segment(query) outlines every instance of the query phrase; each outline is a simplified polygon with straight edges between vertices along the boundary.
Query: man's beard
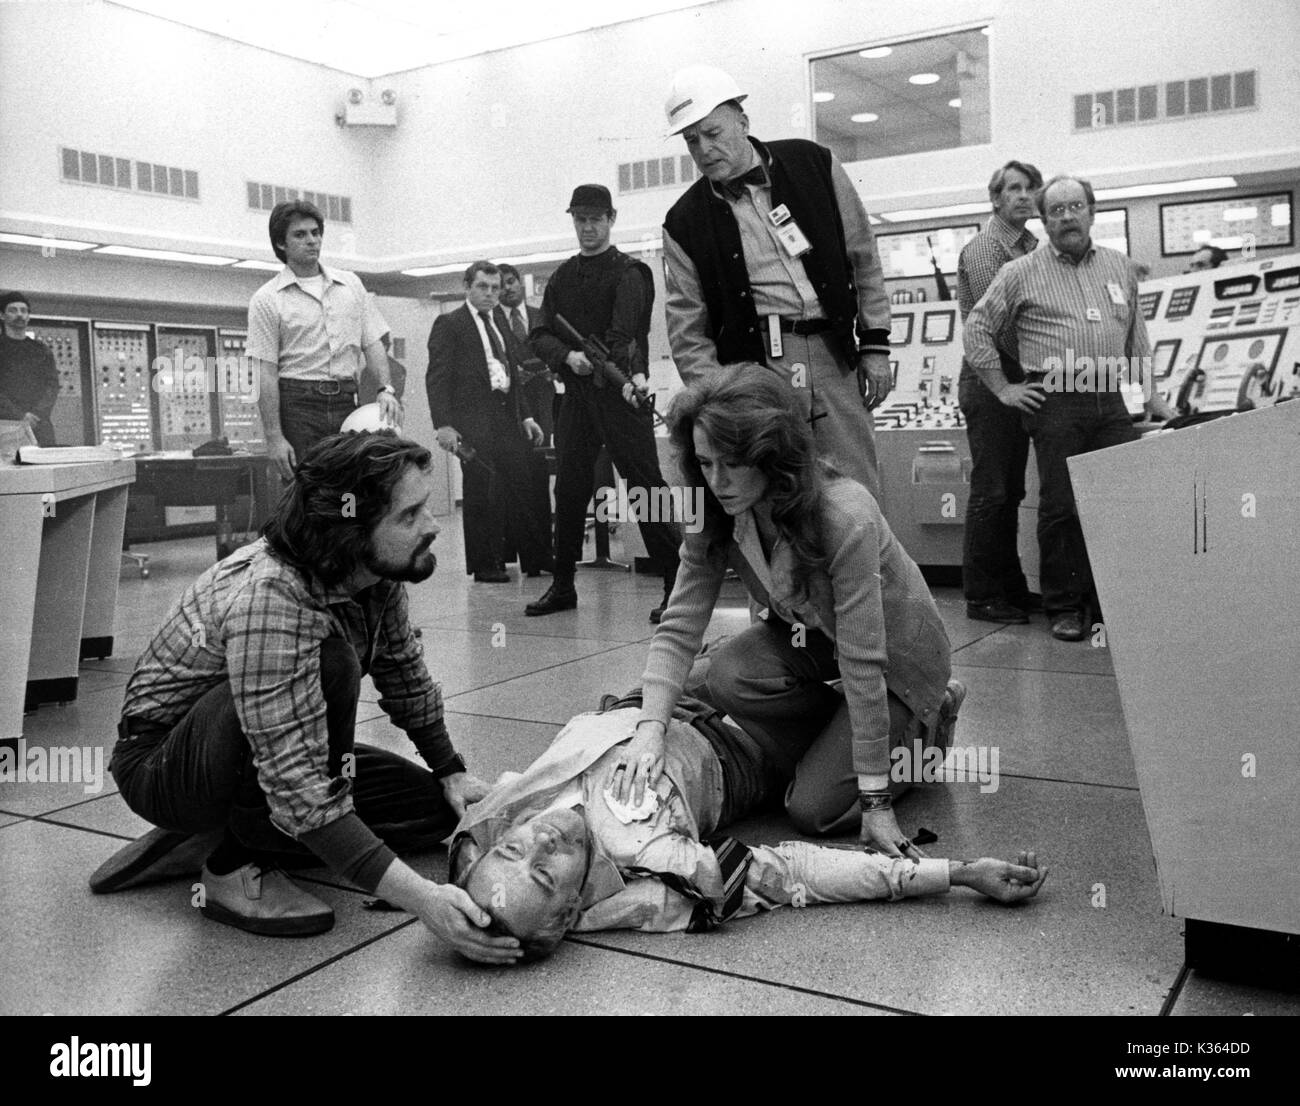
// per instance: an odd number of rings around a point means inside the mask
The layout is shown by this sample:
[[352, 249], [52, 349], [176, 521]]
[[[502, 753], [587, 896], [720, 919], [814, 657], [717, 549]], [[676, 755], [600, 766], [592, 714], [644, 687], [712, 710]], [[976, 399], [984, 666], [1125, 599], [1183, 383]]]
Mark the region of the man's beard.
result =
[[429, 578], [434, 572], [437, 562], [436, 557], [431, 548], [432, 540], [405, 562], [392, 562], [383, 560], [375, 555], [372, 544], [367, 540], [362, 559], [365, 568], [382, 579], [399, 582], [419, 583]]

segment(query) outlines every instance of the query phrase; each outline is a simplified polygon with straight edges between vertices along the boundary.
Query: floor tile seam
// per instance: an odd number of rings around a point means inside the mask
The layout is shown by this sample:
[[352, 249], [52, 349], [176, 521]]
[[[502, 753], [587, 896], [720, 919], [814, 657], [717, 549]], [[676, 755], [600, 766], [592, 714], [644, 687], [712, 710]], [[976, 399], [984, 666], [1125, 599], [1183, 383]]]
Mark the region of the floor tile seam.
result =
[[1184, 959], [1179, 972], [1169, 990], [1157, 1016], [1162, 1017], [1172, 1016], [1173, 1010], [1179, 999], [1190, 975], [1190, 968]]
[[988, 639], [990, 637], [999, 632], [1002, 627], [994, 627], [989, 629], [978, 637], [954, 649], [950, 651], [954, 657], [963, 650]]
[[246, 999], [225, 1010], [219, 1011], [218, 1016], [229, 1016], [279, 992], [326, 968], [415, 923], [418, 919], [411, 917], [380, 933], [373, 935], [349, 948], [341, 950], [318, 964], [297, 973], [289, 978]]
[[[585, 635], [570, 635], [550, 634], [527, 630], [508, 627], [508, 632], [524, 637], [535, 638], [552, 638], [564, 641], [598, 641], [617, 642], [620, 646], [640, 643], [645, 638], [637, 638], [625, 639], [609, 635], [589, 637]], [[461, 630], [463, 627], [441, 626], [421, 626], [425, 631], [452, 630]]]
[[93, 795], [88, 798], [47, 810], [35, 815], [21, 815], [28, 818], [48, 818], [53, 815], [81, 806], [115, 796], [120, 796], [120, 791], [114, 791]]
[[982, 663], [977, 663], [963, 659], [954, 662], [959, 667], [1059, 675], [1084, 676], [1112, 680], [1117, 679], [1113, 672], [1099, 672], [1083, 670], [1027, 667], [1020, 665], [1006, 665]]
[[593, 653], [567, 661], [560, 662], [517, 675], [458, 691], [449, 696], [444, 695], [444, 705], [448, 704], [456, 697], [504, 686], [518, 680], [528, 679], [568, 665], [582, 662], [612, 651], [606, 650], [601, 653]]
[[[548, 726], [564, 727], [571, 719], [548, 719], [528, 718], [506, 715], [480, 713], [469, 710], [462, 706], [458, 708], [451, 708], [449, 713], [456, 713], [479, 719], [494, 719], [509, 722], [517, 722]], [[444, 708], [450, 708], [450, 700], [444, 700]]]
[[1140, 787], [1136, 785], [1127, 785], [1085, 780], [1070, 779], [1058, 777], [1048, 777], [1002, 771], [998, 773], [999, 779], [1015, 779], [1033, 782], [1044, 782], [1083, 787], [1093, 787], [1110, 790], [1140, 792]]
[[[596, 641], [615, 642], [620, 645], [631, 644], [640, 639], [625, 640], [617, 636], [569, 636], [544, 633], [541, 629], [506, 627], [507, 633], [525, 637], [552, 638], [561, 641]], [[419, 626], [422, 631], [439, 631], [460, 633], [477, 636], [491, 636], [494, 630], [442, 624]], [[501, 618], [494, 622], [503, 622]]]
[[33, 815], [28, 818], [34, 822], [78, 830], [127, 842], [135, 841], [135, 837], [93, 827], [66, 822], [44, 815]]
[[668, 957], [601, 943], [588, 937], [579, 937], [569, 934], [563, 939], [568, 943], [595, 948], [619, 954], [652, 961], [690, 970], [756, 984], [901, 1016], [928, 1016], [920, 1012], [820, 990], [691, 962], [678, 960]]

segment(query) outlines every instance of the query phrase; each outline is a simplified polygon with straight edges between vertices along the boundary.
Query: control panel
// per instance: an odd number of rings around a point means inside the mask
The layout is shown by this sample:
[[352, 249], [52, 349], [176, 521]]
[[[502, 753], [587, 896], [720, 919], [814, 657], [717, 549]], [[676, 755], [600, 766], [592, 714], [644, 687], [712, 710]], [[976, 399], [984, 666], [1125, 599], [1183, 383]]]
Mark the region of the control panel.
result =
[[1182, 413], [1243, 410], [1272, 404], [1300, 393], [1300, 256], [1291, 254], [1226, 265], [1222, 268], [1144, 282], [1139, 295], [1153, 349], [1152, 367], [1160, 393]]
[[955, 566], [962, 564], [962, 534], [969, 489], [970, 455], [962, 414], [956, 401], [962, 358], [961, 323], [956, 303], [951, 301], [898, 303], [891, 306], [890, 363], [893, 388], [887, 402], [873, 412], [881, 482], [882, 508], [896, 537], [918, 564]]
[[252, 364], [245, 358], [246, 332], [222, 329], [217, 333], [217, 377], [221, 385], [219, 390], [220, 434], [227, 437], [233, 449], [247, 448], [252, 452], [261, 452], [265, 446], [265, 435], [260, 417], [257, 401], [259, 382]]
[[119, 445], [135, 450], [152, 449], [153, 438], [151, 421], [149, 340], [150, 328], [143, 324], [97, 323], [93, 324], [91, 378], [95, 389], [98, 444]]
[[161, 449], [165, 451], [190, 449], [214, 438], [216, 393], [215, 335], [212, 330], [158, 326], [156, 333], [157, 356], [155, 364], [160, 368], [154, 383], [158, 402]]
[[61, 447], [91, 444], [88, 440], [88, 428], [93, 434], [93, 426], [87, 416], [93, 404], [87, 404], [83, 386], [88, 364], [88, 323], [81, 321], [32, 318], [29, 333], [46, 345], [53, 355], [59, 379], [59, 392], [51, 417], [56, 440]]

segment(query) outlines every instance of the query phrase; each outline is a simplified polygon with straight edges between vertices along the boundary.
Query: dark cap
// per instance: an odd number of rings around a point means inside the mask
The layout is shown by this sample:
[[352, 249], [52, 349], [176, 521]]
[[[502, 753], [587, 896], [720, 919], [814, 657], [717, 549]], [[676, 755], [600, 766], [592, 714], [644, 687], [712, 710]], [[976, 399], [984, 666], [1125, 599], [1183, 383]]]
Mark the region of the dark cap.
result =
[[613, 210], [612, 200], [610, 191], [605, 186], [598, 184], [583, 184], [576, 187], [566, 212], [571, 212], [576, 208], [592, 208], [608, 212]]
[[30, 302], [27, 296], [21, 292], [13, 291], [0, 296], [0, 313], [4, 310], [11, 304], [20, 302], [27, 306], [30, 311]]

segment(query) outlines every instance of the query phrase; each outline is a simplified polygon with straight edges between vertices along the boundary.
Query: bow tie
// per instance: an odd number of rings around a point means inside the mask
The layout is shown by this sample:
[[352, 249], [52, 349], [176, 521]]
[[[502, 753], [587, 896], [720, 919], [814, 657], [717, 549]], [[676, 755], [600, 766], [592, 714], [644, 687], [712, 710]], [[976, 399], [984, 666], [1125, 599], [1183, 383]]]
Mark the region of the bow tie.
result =
[[734, 200], [738, 200], [744, 195], [746, 185], [751, 184], [758, 186], [764, 186], [768, 183], [766, 170], [760, 162], [743, 174], [721, 183], [720, 187], [723, 192]]

